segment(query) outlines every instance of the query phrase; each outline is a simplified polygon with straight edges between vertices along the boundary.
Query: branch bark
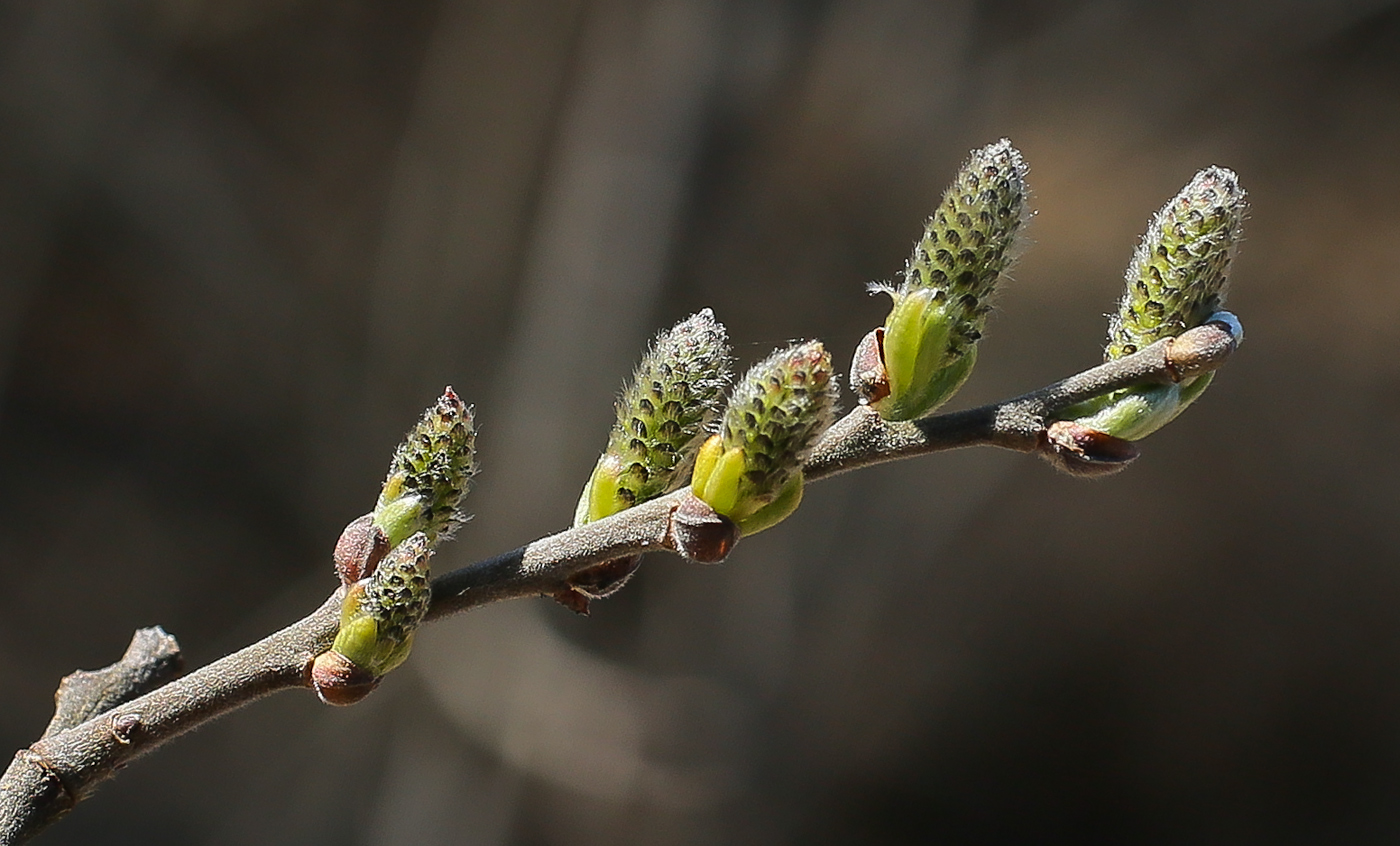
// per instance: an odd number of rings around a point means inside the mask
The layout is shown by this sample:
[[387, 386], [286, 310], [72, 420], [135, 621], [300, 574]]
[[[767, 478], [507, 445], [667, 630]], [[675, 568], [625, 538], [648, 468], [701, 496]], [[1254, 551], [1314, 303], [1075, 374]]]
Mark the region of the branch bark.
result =
[[[55, 719], [39, 742], [18, 752], [0, 781], [0, 846], [22, 843], [62, 816], [122, 766], [187, 731], [275, 691], [309, 685], [307, 674], [312, 660], [331, 646], [337, 632], [342, 591], [337, 590], [313, 614], [246, 648], [138, 696], [159, 674], [154, 671], [163, 650], [157, 645], [133, 646], [121, 663], [89, 675], [104, 679], [87, 685], [81, 672], [68, 677], [60, 688]], [[1046, 429], [1058, 413], [1107, 392], [1142, 383], [1182, 381], [1219, 368], [1235, 348], [1237, 339], [1225, 323], [1208, 323], [1173, 339], [1162, 340], [1136, 353], [1008, 401], [905, 423], [887, 423], [868, 407], [858, 407], [831, 428], [816, 445], [803, 470], [809, 482], [870, 465], [967, 446], [987, 445], [1031, 453], [1046, 451]], [[553, 593], [566, 587], [568, 578], [596, 563], [663, 549], [701, 563], [723, 560], [737, 540], [737, 529], [684, 488], [597, 522], [570, 529], [435, 578], [430, 621], [495, 601]]]
[[55, 698], [55, 713], [42, 738], [47, 738], [155, 689], [175, 678], [183, 669], [183, 657], [177, 640], [159, 626], [137, 630], [123, 656], [118, 662], [96, 671], [76, 671], [63, 679]]
[[274, 691], [305, 685], [304, 675], [312, 658], [329, 647], [337, 630], [341, 591], [335, 592], [315, 613], [256, 643], [141, 696], [104, 711], [76, 725], [48, 735], [17, 754], [0, 781], [0, 845], [22, 843], [62, 816], [125, 764], [181, 734]]

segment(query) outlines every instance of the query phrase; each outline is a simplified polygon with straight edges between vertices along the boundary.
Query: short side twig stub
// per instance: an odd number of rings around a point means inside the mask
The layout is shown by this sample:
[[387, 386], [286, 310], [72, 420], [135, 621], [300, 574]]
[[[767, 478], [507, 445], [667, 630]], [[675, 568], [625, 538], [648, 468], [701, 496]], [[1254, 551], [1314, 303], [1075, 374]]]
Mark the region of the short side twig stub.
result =
[[854, 469], [918, 455], [975, 445], [986, 445], [1030, 453], [1043, 449], [1046, 428], [1057, 413], [1109, 392], [1144, 383], [1168, 383], [1215, 370], [1223, 365], [1238, 343], [1235, 336], [1225, 324], [1212, 322], [1153, 344], [1136, 353], [1103, 364], [1036, 391], [1000, 403], [904, 422], [885, 421], [869, 406], [859, 406], [830, 428], [817, 444], [803, 469], [806, 480], [813, 481]]
[[51, 824], [120, 767], [181, 734], [274, 691], [306, 684], [306, 671], [313, 657], [331, 646], [337, 627], [342, 592], [337, 590], [314, 614], [248, 647], [73, 726], [51, 733], [18, 754], [0, 779], [0, 846], [23, 842]]
[[64, 678], [55, 697], [55, 713], [42, 738], [47, 738], [155, 689], [176, 677], [183, 669], [183, 657], [177, 640], [158, 626], [136, 630], [125, 653], [119, 661], [100, 670], [90, 671], [79, 670]]

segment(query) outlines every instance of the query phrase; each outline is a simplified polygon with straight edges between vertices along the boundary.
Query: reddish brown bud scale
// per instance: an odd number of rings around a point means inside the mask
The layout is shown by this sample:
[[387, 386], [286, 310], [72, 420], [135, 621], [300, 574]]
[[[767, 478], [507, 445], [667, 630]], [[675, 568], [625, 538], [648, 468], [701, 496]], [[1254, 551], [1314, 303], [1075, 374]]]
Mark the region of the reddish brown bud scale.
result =
[[334, 554], [335, 566], [343, 584], [347, 586], [372, 575], [390, 549], [389, 540], [383, 530], [374, 525], [374, 514], [367, 514], [349, 523], [336, 543]]
[[313, 661], [309, 673], [309, 682], [323, 703], [336, 706], [345, 706], [357, 703], [378, 686], [380, 679], [347, 659], [336, 651], [331, 650], [317, 656]]
[[548, 595], [553, 599], [567, 609], [581, 616], [589, 616], [591, 598], [571, 587], [565, 587]]
[[130, 745], [135, 739], [142, 726], [140, 714], [127, 712], [111, 717], [111, 728], [114, 739], [122, 745]]
[[885, 366], [883, 349], [884, 327], [878, 327], [862, 338], [857, 347], [853, 359], [851, 373], [851, 386], [862, 404], [867, 405], [876, 403], [888, 396], [890, 392], [888, 374]]
[[1239, 345], [1233, 328], [1225, 319], [1234, 320], [1236, 326], [1238, 322], [1230, 313], [1221, 313], [1221, 322], [1209, 322], [1170, 340], [1167, 352], [1167, 366], [1174, 381], [1181, 382], [1215, 370]]
[[568, 580], [571, 588], [591, 599], [601, 599], [610, 596], [623, 587], [639, 567], [641, 556], [633, 555], [611, 560], [589, 568], [575, 575]]
[[707, 503], [692, 495], [684, 498], [672, 515], [670, 531], [666, 540], [666, 546], [687, 559], [701, 563], [719, 563], [726, 559], [740, 537], [739, 528], [732, 520], [718, 513]]
[[1134, 443], [1085, 426], [1072, 421], [1056, 421], [1047, 428], [1040, 455], [1063, 472], [1082, 477], [1095, 477], [1116, 474], [1138, 457], [1139, 451]]

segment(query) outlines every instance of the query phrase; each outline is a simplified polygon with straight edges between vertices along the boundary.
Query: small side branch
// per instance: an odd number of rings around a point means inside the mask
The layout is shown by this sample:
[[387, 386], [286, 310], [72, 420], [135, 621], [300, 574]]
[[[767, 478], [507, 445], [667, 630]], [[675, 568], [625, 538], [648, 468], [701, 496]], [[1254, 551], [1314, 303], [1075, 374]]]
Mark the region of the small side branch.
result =
[[43, 735], [43, 739], [72, 727], [159, 687], [176, 677], [183, 668], [183, 658], [177, 640], [156, 625], [136, 631], [125, 653], [119, 661], [103, 669], [92, 671], [76, 671], [63, 679], [57, 692], [55, 714]]
[[340, 597], [338, 590], [314, 614], [240, 651], [66, 729], [50, 733], [27, 749], [20, 750], [0, 780], [0, 844], [21, 843], [55, 821], [125, 764], [181, 734], [276, 690], [305, 686], [305, 671], [313, 657], [330, 646], [337, 628]]
[[883, 421], [870, 407], [858, 407], [833, 426], [816, 446], [804, 469], [805, 479], [813, 481], [863, 467], [909, 457], [975, 445], [994, 446], [1026, 453], [1041, 452], [1045, 447], [1046, 429], [1059, 413], [1101, 395], [1134, 385], [1177, 382], [1210, 372], [1221, 367], [1238, 344], [1230, 326], [1212, 321], [1174, 338], [1163, 339], [1134, 354], [1104, 364], [1020, 397], [986, 406], [900, 423]]

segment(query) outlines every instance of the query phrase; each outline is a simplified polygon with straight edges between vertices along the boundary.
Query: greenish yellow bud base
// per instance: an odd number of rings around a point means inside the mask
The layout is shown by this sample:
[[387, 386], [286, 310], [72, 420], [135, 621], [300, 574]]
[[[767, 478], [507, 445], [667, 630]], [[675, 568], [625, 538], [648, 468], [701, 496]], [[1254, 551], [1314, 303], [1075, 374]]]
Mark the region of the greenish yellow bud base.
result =
[[976, 360], [977, 346], [969, 346], [961, 356], [953, 352], [951, 341], [957, 318], [947, 309], [947, 299], [934, 289], [917, 288], [893, 294], [894, 304], [885, 324], [883, 351], [889, 394], [872, 405], [884, 419], [894, 421], [913, 420], [931, 413], [955, 394], [970, 375]]
[[735, 521], [743, 537], [751, 536], [778, 524], [796, 511], [802, 500], [804, 489], [804, 479], [800, 470], [784, 487], [772, 501], [756, 510], [746, 517]]
[[706, 441], [698, 453], [692, 478], [692, 493], [720, 514], [734, 521], [745, 537], [778, 524], [796, 510], [802, 500], [803, 480], [800, 470], [774, 495], [764, 497], [754, 490], [745, 477], [746, 465], [743, 447], [724, 450], [720, 436], [716, 435]]
[[602, 454], [580, 498], [575, 514], [575, 525], [593, 522], [624, 510], [633, 504], [623, 488], [621, 476], [625, 469], [625, 463], [618, 455]]
[[1074, 413], [1083, 414], [1073, 420], [1080, 425], [1129, 441], [1141, 440], [1171, 422], [1205, 391], [1215, 374], [1206, 374], [1195, 379], [1179, 384], [1144, 386], [1127, 389], [1110, 394], [1080, 406]]
[[[426, 525], [422, 496], [412, 494], [401, 497], [396, 489], [392, 495], [398, 497], [387, 499], [382, 496], [375, 510], [373, 525], [382, 530], [388, 539], [388, 543], [391, 548], [396, 546], [415, 533], [424, 529]], [[385, 487], [387, 495], [393, 479]]]

